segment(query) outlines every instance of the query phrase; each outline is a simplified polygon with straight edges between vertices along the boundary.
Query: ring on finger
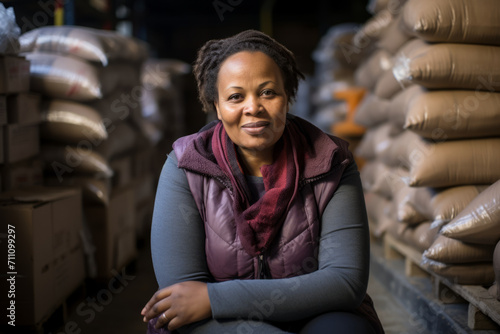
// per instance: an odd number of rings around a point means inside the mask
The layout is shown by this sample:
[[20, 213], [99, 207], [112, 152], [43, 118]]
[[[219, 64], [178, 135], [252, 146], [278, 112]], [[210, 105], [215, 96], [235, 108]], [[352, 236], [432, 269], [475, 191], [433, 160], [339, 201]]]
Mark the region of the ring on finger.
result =
[[162, 313], [161, 317], [166, 321], [164, 322], [168, 322], [168, 320], [165, 314], [166, 313]]

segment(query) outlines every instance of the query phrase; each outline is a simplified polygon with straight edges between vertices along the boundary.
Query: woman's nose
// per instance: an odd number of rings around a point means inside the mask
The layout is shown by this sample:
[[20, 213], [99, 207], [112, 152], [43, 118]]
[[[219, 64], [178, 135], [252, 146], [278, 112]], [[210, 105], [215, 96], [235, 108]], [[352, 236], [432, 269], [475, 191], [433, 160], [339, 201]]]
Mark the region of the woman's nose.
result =
[[256, 97], [250, 96], [246, 99], [244, 107], [244, 113], [254, 115], [259, 113], [262, 109], [262, 104], [261, 106], [259, 99]]

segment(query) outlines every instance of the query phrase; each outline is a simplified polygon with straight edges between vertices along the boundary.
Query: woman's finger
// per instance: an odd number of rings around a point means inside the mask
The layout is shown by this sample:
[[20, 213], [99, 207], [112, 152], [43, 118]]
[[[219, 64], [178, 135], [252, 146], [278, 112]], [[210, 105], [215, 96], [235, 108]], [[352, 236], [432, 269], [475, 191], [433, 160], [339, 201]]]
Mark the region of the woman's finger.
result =
[[168, 310], [164, 312], [159, 316], [157, 321], [155, 325], [155, 328], [158, 329], [162, 327], [167, 326], [175, 316], [176, 315], [172, 315]]
[[166, 287], [157, 291], [146, 304], [142, 310], [141, 313], [143, 316], [158, 302], [166, 298], [171, 295], [171, 291], [170, 287]]
[[170, 298], [166, 297], [166, 298], [160, 300], [156, 303], [152, 305], [148, 308], [144, 314], [144, 318], [143, 321], [146, 322], [153, 318], [154, 318], [169, 310], [171, 307], [171, 302]]

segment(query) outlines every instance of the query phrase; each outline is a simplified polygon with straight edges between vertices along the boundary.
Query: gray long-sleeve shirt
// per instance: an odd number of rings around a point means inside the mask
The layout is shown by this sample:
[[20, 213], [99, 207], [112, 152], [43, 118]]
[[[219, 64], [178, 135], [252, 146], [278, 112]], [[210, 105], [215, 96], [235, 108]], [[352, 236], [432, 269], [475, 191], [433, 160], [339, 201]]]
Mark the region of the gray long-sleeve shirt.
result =
[[157, 280], [160, 288], [184, 281], [191, 280], [207, 282], [213, 319], [190, 325], [178, 330], [182, 333], [253, 333], [247, 329], [254, 329], [259, 333], [285, 333], [263, 321], [288, 321], [302, 319], [329, 311], [355, 309], [363, 299], [367, 286], [369, 270], [369, 233], [363, 194], [359, 174], [355, 163], [350, 164], [344, 171], [339, 186], [326, 208], [321, 219], [321, 230], [318, 260], [318, 270], [304, 275], [291, 278], [264, 280], [237, 280], [222, 282], [213, 282], [205, 259], [205, 227], [190, 191], [185, 172], [177, 167], [177, 160], [173, 151], [169, 156], [161, 173], [156, 196], [151, 235], [152, 259]]

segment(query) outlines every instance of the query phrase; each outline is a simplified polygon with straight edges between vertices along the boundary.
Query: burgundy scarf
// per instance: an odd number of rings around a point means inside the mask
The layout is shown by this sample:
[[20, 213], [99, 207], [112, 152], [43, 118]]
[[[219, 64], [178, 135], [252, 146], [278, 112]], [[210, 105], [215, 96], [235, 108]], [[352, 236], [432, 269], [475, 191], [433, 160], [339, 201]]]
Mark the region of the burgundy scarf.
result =
[[305, 160], [303, 136], [295, 123], [288, 121], [282, 137], [278, 141], [274, 149], [274, 164], [261, 166], [265, 190], [264, 196], [250, 206], [250, 192], [244, 176], [239, 167], [236, 147], [227, 134], [221, 122], [216, 125], [212, 138], [212, 149], [219, 166], [230, 179], [233, 189], [234, 202], [233, 206], [238, 235], [244, 248], [248, 254], [255, 256], [265, 251], [273, 240], [283, 223], [290, 205], [298, 192], [299, 176]]

